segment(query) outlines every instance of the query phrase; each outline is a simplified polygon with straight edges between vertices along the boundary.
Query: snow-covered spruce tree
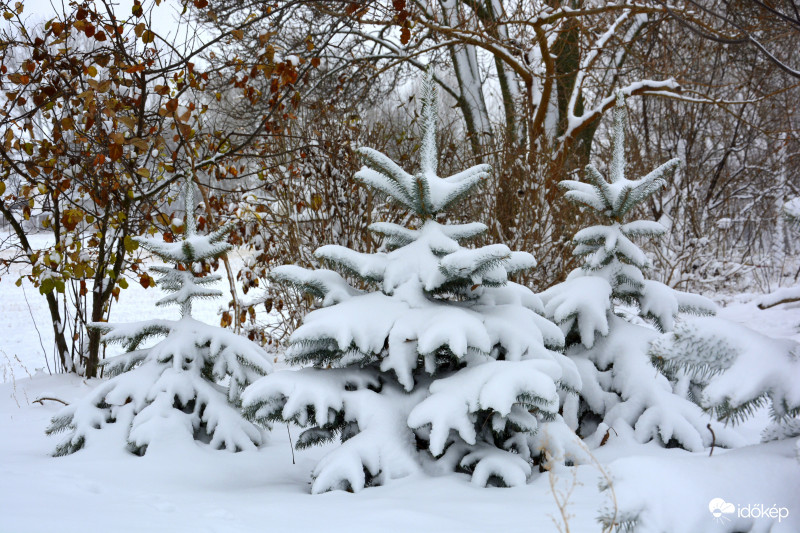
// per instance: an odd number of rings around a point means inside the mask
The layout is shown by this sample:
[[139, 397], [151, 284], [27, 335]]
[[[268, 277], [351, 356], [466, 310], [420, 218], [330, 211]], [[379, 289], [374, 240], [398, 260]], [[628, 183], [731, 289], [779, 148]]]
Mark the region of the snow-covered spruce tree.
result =
[[561, 330], [542, 316], [542, 303], [529, 289], [506, 280], [509, 274], [535, 265], [531, 254], [511, 251], [502, 243], [469, 250], [459, 244], [488, 230], [480, 223], [452, 225], [437, 221], [438, 216], [455, 206], [486, 177], [491, 168], [481, 164], [447, 178], [437, 177], [436, 124], [436, 89], [430, 76], [423, 88], [423, 132], [419, 172], [412, 176], [375, 149], [360, 149], [368, 164], [355, 175], [356, 179], [391, 198], [416, 217], [416, 223], [408, 227], [386, 223], [374, 223], [370, 229], [385, 238], [386, 251], [368, 255], [334, 244], [317, 249], [315, 256], [378, 288], [373, 293], [353, 289], [338, 272], [323, 269], [311, 271], [295, 266], [278, 267], [272, 274], [275, 281], [288, 283], [322, 299], [323, 307], [309, 313], [290, 339], [287, 359], [306, 368], [277, 372], [257, 381], [242, 394], [245, 414], [264, 425], [276, 421], [292, 422], [305, 428], [296, 445], [302, 448], [339, 438], [342, 444], [322, 459], [313, 472], [312, 493], [343, 489], [355, 491], [412, 473], [422, 467], [438, 472], [459, 471], [471, 473], [474, 484], [523, 485], [531, 472], [532, 459], [541, 453], [534, 435], [543, 423], [559, 424], [559, 388], [576, 390], [581, 386], [573, 363], [556, 350], [564, 346]]
[[[563, 415], [568, 424], [592, 444], [598, 445], [612, 428], [619, 436], [632, 435], [641, 443], [656, 439], [669, 446], [677, 444], [689, 450], [699, 450], [712, 443], [712, 435], [706, 427], [710, 418], [680, 390], [677, 384], [658, 372], [647, 355], [649, 344], [661, 331], [672, 330], [677, 313], [714, 314], [715, 305], [705, 298], [675, 290], [659, 282], [645, 279], [643, 271], [649, 266], [647, 256], [632, 240], [637, 237], [661, 235], [666, 229], [658, 223], [644, 220], [625, 221], [634, 210], [665, 185], [666, 176], [678, 166], [679, 159], [668, 161], [640, 179], [630, 180], [625, 177], [624, 134], [626, 110], [623, 96], [619, 92], [614, 115], [613, 154], [607, 181], [593, 165], [586, 166], [586, 182], [564, 181], [560, 184], [566, 191], [566, 198], [593, 211], [607, 223], [586, 228], [574, 235], [575, 254], [584, 258], [583, 265], [569, 274], [567, 280], [541, 293], [547, 316], [560, 325], [566, 336], [567, 354], [576, 364], [583, 382], [580, 394], [566, 397]], [[727, 436], [721, 431], [716, 434], [718, 443]]]
[[764, 441], [800, 436], [800, 344], [790, 339], [775, 339], [756, 332], [738, 324], [714, 317], [704, 317], [679, 322], [673, 332], [662, 335], [652, 343], [650, 353], [653, 362], [668, 375], [685, 375], [691, 379], [692, 392], [699, 404], [723, 421], [737, 423], [751, 416], [758, 409], [768, 404], [773, 421], [762, 435]]
[[[227, 227], [206, 235], [197, 235], [194, 208], [194, 184], [188, 179], [184, 195], [186, 204], [185, 238], [171, 243], [155, 238], [138, 238], [141, 246], [166, 261], [174, 263], [175, 267], [157, 266], [152, 268], [160, 277], [158, 284], [168, 295], [158, 301], [157, 305], [179, 305], [181, 316], [179, 320], [149, 320], [128, 324], [92, 323], [91, 327], [102, 330], [105, 343], [121, 343], [127, 353], [102, 362], [106, 374], [113, 377], [100, 384], [86, 397], [55, 414], [47, 434], [67, 431], [67, 438], [56, 447], [55, 456], [70, 454], [89, 444], [98, 432], [108, 432], [112, 426], [124, 436], [128, 449], [141, 456], [154, 443], [175, 439], [208, 443], [212, 448], [233, 451], [252, 449], [262, 441], [261, 430], [242, 417], [238, 407], [242, 389], [272, 369], [265, 352], [248, 340], [228, 330], [196, 321], [191, 314], [193, 299], [221, 297], [221, 292], [209, 287], [220, 276], [195, 274], [203, 271], [199, 262], [218, 258], [232, 247], [226, 241]], [[141, 347], [148, 338], [165, 337], [152, 347]]]

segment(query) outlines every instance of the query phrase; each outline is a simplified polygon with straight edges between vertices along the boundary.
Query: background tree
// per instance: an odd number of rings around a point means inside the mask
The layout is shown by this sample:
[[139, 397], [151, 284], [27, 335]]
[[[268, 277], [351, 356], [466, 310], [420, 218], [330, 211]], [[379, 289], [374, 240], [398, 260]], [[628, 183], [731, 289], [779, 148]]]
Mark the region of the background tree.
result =
[[[791, 114], [795, 83], [748, 47], [727, 47], [692, 32], [676, 16], [701, 22], [693, 3], [663, 5], [658, 2], [601, 6], [583, 2], [432, 2], [356, 3], [331, 1], [296, 4], [283, 2], [282, 30], [274, 43], [276, 52], [314, 59], [321, 63], [310, 82], [299, 89], [309, 101], [337, 101], [343, 123], [358, 115], [361, 129], [372, 130], [377, 121], [368, 113], [382, 97], [403, 104], [412, 74], [430, 63], [436, 65], [437, 83], [457, 114], [451, 124], [468, 137], [449, 171], [456, 171], [458, 164], [486, 161], [498, 169], [487, 189], [496, 192], [471, 205], [470, 219], [492, 220], [491, 233], [517, 248], [535, 251], [542, 260], [535, 276], [525, 280], [544, 288], [574, 266], [568, 241], [577, 228], [574, 208], [562, 200], [556, 185], [564, 176], [583, 168], [592, 150], [605, 154], [609, 143], [594, 141], [600, 118], [612, 105], [615, 89], [643, 97], [630, 100], [633, 120], [644, 122], [643, 137], [632, 145], [632, 165], [657, 157], [672, 158], [684, 153], [686, 179], [649, 210], [668, 217], [670, 209], [698, 215], [690, 224], [672, 229], [667, 241], [672, 252], [656, 261], [659, 276], [672, 285], [695, 286], [704, 275], [722, 284], [745, 272], [756, 273], [759, 285], [774, 278], [760, 251], [771, 247], [771, 242], [758, 241], [756, 227], [775, 217], [777, 201], [757, 192], [778, 163], [769, 147], [780, 138], [793, 146], [797, 129]], [[797, 46], [797, 35], [768, 22], [765, 13], [744, 9], [737, 14], [763, 35], [787, 51]], [[235, 24], [243, 3], [220, 2], [218, 24]], [[245, 32], [239, 46], [254, 47], [261, 35], [277, 32], [277, 26], [262, 26], [259, 32]], [[734, 220], [730, 231], [717, 232], [716, 220]], [[749, 214], [732, 219], [730, 213], [765, 213], [761, 222]], [[787, 188], [798, 180], [789, 164]], [[407, 144], [413, 152], [420, 141], [409, 135]], [[714, 246], [697, 245], [709, 233]], [[389, 134], [398, 138], [410, 129], [403, 127]], [[776, 197], [785, 194], [776, 187], [768, 188]], [[796, 150], [790, 147], [785, 153], [790, 161]], [[720, 148], [709, 151], [706, 141]], [[405, 121], [416, 120], [410, 112]]]
[[[238, 32], [210, 35], [201, 44], [190, 30], [184, 38], [156, 33], [151, 23], [160, 1], [144, 5], [136, 1], [131, 15], [116, 13], [110, 4], [83, 3], [66, 6], [62, 12], [42, 25], [30, 27], [23, 17], [23, 4], [4, 5], [7, 22], [0, 65], [5, 102], [0, 113], [0, 170], [3, 184], [0, 193], [0, 212], [15, 236], [3, 244], [18, 253], [3, 263], [23, 262], [30, 267], [26, 274], [48, 301], [54, 329], [57, 359], [62, 369], [95, 376], [101, 355], [99, 332], [86, 330], [86, 323], [102, 321], [111, 303], [127, 285], [126, 273], [134, 274], [145, 287], [153, 283], [132, 255], [137, 245], [132, 236], [162, 230], [167, 238], [181, 231], [180, 211], [170, 207], [176, 181], [186, 175], [206, 185], [225, 161], [232, 169], [243, 157], [264, 156], [264, 144], [251, 151], [255, 139], [269, 131], [276, 114], [282, 121], [298, 72], [292, 61], [276, 63], [264, 53], [259, 75], [271, 79], [270, 103], [247, 124], [234, 124], [208, 110], [221, 92], [208, 93], [212, 78], [222, 77], [215, 87], [227, 86], [226, 99], [239, 95], [252, 102], [261, 98], [246, 81], [236, 78], [237, 57], [227, 59], [228, 70], [198, 69], [201, 52], [236, 39]], [[52, 236], [52, 244], [37, 248], [28, 237], [31, 217]], [[206, 3], [198, 0], [191, 9], [203, 9]], [[257, 22], [254, 18], [241, 24], [239, 30]], [[201, 227], [216, 220], [200, 218]]]
[[[632, 169], [645, 173], [651, 160], [678, 157], [682, 166], [663, 194], [653, 198], [647, 205], [646, 214], [667, 226], [669, 232], [654, 246], [644, 247], [654, 258], [653, 275], [673, 287], [696, 290], [725, 290], [733, 285], [746, 290], [769, 290], [794, 276], [791, 242], [783, 228], [782, 205], [797, 191], [798, 175], [794, 170], [798, 151], [798, 125], [794, 102], [798, 96], [798, 82], [750, 46], [734, 46], [702, 38], [679, 23], [644, 26], [639, 38], [627, 47], [629, 69], [640, 72], [677, 73], [684, 88], [682, 99], [653, 99], [629, 101], [630, 116], [637, 133], [629, 139], [628, 160]], [[797, 32], [780, 32], [772, 25], [760, 29], [774, 47], [796, 47]], [[599, 135], [594, 150], [608, 155], [610, 148], [605, 135]], [[739, 17], [746, 15], [748, 2], [739, 3]], [[752, 14], [752, 29], [765, 22]]]

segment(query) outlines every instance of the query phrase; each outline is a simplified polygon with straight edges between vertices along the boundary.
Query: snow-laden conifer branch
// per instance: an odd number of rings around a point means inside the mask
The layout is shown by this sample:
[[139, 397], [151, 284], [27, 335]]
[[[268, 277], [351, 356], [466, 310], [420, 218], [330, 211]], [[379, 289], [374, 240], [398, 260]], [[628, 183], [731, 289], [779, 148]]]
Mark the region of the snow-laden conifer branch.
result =
[[419, 231], [406, 228], [397, 224], [385, 222], [378, 222], [371, 224], [368, 228], [369, 230], [385, 237], [389, 245], [394, 248], [398, 248], [409, 244], [415, 241], [419, 235]]
[[775, 423], [794, 425], [800, 414], [800, 389], [796, 381], [800, 373], [800, 345], [788, 339], [775, 339], [718, 318], [697, 318], [680, 322], [673, 332], [662, 336], [652, 343], [649, 354], [655, 364], [670, 374], [685, 373], [702, 386], [702, 392], [698, 402], [721, 419], [736, 423], [752, 416], [756, 410], [768, 402]]
[[362, 293], [352, 287], [335, 271], [320, 269], [313, 271], [293, 265], [286, 265], [275, 268], [270, 274], [270, 280], [290, 285], [300, 290], [321, 299], [324, 306], [334, 305]]
[[90, 323], [89, 327], [100, 331], [103, 335], [104, 342], [121, 344], [126, 351], [132, 351], [137, 349], [140, 344], [151, 337], [165, 335], [170, 331], [171, 321], [157, 319], [131, 324], [112, 324], [104, 322]]
[[151, 271], [162, 275], [157, 282], [161, 289], [171, 293], [157, 301], [156, 305], [160, 306], [176, 304], [183, 308], [190, 308], [191, 301], [198, 299], [216, 298], [222, 295], [222, 291], [202, 286], [212, 284], [222, 278], [216, 275], [197, 278], [192, 272], [165, 267], [152, 267]]
[[443, 227], [443, 233], [448, 237], [459, 242], [476, 237], [486, 232], [488, 228], [485, 224], [474, 222], [473, 223], [459, 224], [453, 224]]
[[326, 245], [317, 249], [314, 253], [315, 257], [329, 262], [332, 264], [341, 268], [348, 273], [370, 281], [383, 281], [387, 263], [387, 259], [385, 254], [369, 254], [357, 252], [343, 246], [335, 245]]

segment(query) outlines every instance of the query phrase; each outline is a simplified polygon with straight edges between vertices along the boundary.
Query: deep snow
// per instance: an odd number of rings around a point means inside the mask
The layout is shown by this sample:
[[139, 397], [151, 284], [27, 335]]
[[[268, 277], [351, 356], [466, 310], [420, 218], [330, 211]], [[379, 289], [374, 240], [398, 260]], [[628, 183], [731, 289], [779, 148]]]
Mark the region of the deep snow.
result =
[[[32, 403], [43, 395], [71, 402], [87, 393], [98, 381], [87, 382], [74, 376], [48, 375], [40, 343], [21, 289], [14, 286], [15, 276], [3, 276], [0, 287], [0, 423], [0, 533], [96, 531], [131, 532], [367, 531], [508, 532], [556, 531], [562, 520], [552, 494], [549, 473], [535, 473], [527, 486], [505, 489], [484, 489], [473, 486], [466, 475], [433, 476], [419, 473], [355, 494], [335, 492], [312, 496], [309, 492], [310, 473], [327, 448], [296, 451], [293, 465], [286, 425], [276, 425], [261, 450], [236, 454], [208, 450], [200, 445], [175, 444], [152, 449], [142, 458], [106, 449], [98, 443], [67, 458], [50, 457], [58, 439], [45, 437], [44, 429], [61, 404], [50, 401]], [[713, 455], [624, 443], [612, 433], [607, 443], [594, 454], [612, 478], [621, 509], [645, 506], [640, 523], [641, 531], [706, 532], [725, 531], [732, 526], [795, 533], [800, 530], [800, 466], [794, 440], [747, 447], [732, 451], [715, 450]], [[577, 482], [567, 507], [571, 532], [601, 531], [597, 518], [611, 504], [610, 493], [598, 490], [599, 467], [587, 464], [576, 469], [560, 468], [551, 480], [560, 492]], [[730, 297], [719, 315], [775, 337], [788, 337], [800, 341], [800, 304], [759, 311], [751, 296]], [[176, 318], [175, 309], [156, 309], [153, 302], [163, 294], [132, 283], [112, 309], [112, 321], [125, 322], [150, 317]], [[26, 285], [28, 300], [46, 349], [53, 344], [44, 300], [33, 287]], [[790, 514], [779, 523], [761, 518], [737, 518], [738, 508], [749, 505], [786, 508]], [[750, 442], [755, 443], [767, 421], [766, 412], [737, 429]], [[217, 323], [220, 300], [198, 304], [195, 315], [210, 323]], [[716, 520], [709, 510], [709, 502], [716, 497], [733, 504], [737, 511]]]

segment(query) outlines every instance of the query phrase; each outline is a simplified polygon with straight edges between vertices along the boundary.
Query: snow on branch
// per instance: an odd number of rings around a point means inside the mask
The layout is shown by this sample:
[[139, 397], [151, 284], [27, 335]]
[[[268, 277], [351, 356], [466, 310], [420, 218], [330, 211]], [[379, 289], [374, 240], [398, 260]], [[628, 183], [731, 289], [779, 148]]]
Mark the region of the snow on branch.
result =
[[324, 269], [310, 270], [294, 265], [285, 265], [273, 269], [269, 276], [271, 280], [293, 286], [302, 291], [321, 299], [324, 306], [334, 305], [362, 293], [350, 286], [337, 272]]

